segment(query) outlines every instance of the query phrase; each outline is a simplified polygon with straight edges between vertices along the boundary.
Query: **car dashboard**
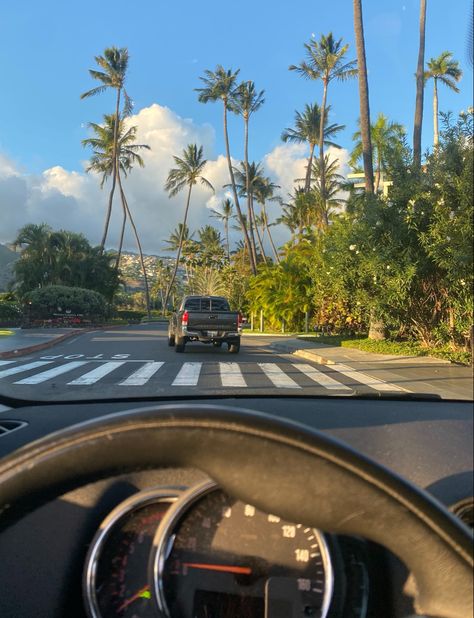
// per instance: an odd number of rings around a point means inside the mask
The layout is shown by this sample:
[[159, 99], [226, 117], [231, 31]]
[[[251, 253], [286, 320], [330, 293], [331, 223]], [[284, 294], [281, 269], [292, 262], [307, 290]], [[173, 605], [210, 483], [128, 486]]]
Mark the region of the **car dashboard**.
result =
[[[105, 478], [67, 492], [30, 513], [0, 534], [0, 613], [1, 617], [56, 616], [204, 618], [287, 618], [313, 616], [324, 618], [407, 617], [415, 613], [410, 599], [402, 593], [408, 574], [403, 564], [388, 550], [363, 538], [329, 534], [261, 511], [226, 494], [211, 478], [197, 468], [164, 468], [144, 470]], [[236, 406], [290, 419], [334, 436], [428, 491], [447, 506], [456, 508], [466, 523], [472, 522], [473, 471], [472, 452], [472, 406], [468, 402], [375, 400], [341, 398], [219, 398], [218, 405]], [[0, 427], [6, 428], [0, 439], [0, 457], [42, 437], [88, 420], [142, 407], [140, 402], [114, 401], [27, 405], [0, 410]], [[216, 404], [216, 399], [199, 401]]]

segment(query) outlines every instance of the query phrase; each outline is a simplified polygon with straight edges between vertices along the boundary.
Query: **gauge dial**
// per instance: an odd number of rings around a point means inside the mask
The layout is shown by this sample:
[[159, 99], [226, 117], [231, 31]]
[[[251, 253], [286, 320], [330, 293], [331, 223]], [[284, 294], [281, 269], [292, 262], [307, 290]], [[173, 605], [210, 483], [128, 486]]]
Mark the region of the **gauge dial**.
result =
[[312, 528], [285, 521], [279, 517], [263, 513], [252, 506], [231, 498], [221, 491], [208, 488], [185, 497], [171, 508], [157, 534], [162, 536], [155, 563], [155, 583], [160, 609], [173, 618], [271, 618], [322, 617], [326, 616], [332, 590], [332, 571], [326, 544], [322, 535]]
[[151, 547], [156, 530], [175, 497], [160, 491], [141, 492], [117, 507], [106, 519], [101, 526], [92, 544], [86, 565], [85, 580], [85, 593], [89, 615], [95, 618], [156, 618], [156, 610], [151, 598], [151, 593], [148, 581], [148, 566]]

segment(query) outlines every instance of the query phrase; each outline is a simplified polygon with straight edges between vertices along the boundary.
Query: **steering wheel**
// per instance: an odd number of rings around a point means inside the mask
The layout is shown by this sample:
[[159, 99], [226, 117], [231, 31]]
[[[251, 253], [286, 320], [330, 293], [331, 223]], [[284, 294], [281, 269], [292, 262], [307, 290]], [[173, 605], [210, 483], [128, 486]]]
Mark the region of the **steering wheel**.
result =
[[414, 598], [416, 612], [446, 618], [467, 618], [473, 616], [472, 559], [472, 536], [469, 530], [428, 494], [339, 441], [299, 424], [249, 410], [211, 405], [175, 404], [124, 412], [102, 417], [50, 435], [18, 450], [0, 461], [0, 531], [33, 509], [65, 492], [98, 479], [141, 469], [171, 466], [192, 466], [205, 472], [231, 495], [254, 505], [264, 511], [331, 533], [363, 536], [387, 547], [405, 563], [412, 573], [404, 590]]

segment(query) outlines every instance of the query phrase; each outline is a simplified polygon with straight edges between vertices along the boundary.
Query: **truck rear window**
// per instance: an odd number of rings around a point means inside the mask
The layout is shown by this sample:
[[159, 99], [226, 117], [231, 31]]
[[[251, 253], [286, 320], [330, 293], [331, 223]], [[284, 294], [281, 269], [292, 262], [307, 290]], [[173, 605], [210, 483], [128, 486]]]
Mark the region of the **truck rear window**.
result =
[[198, 298], [193, 298], [187, 300], [185, 304], [184, 309], [188, 310], [201, 311], [228, 311], [230, 310], [228, 302], [224, 299]]

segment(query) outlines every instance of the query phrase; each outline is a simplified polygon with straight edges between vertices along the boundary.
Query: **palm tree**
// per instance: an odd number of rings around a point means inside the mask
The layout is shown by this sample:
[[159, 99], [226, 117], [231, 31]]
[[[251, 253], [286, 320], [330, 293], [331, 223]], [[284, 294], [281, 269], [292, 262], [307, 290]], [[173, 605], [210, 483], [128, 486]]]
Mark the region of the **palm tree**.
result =
[[421, 143], [422, 135], [423, 103], [425, 78], [424, 65], [425, 43], [426, 15], [426, 8], [427, 0], [420, 0], [419, 36], [419, 49], [416, 76], [416, 102], [414, 122], [413, 141], [413, 161], [416, 168], [420, 168], [421, 164]]
[[433, 101], [434, 140], [435, 148], [439, 142], [438, 117], [438, 80], [455, 92], [460, 92], [455, 82], [459, 82], [462, 76], [462, 72], [459, 66], [459, 62], [452, 59], [453, 53], [445, 50], [436, 58], [431, 58], [427, 64], [428, 69], [425, 73], [425, 80], [432, 78], [434, 86]]
[[100, 71], [89, 69], [90, 76], [99, 81], [100, 85], [82, 94], [81, 99], [92, 97], [102, 93], [108, 89], [116, 89], [115, 122], [115, 130], [113, 142], [112, 173], [112, 182], [103, 235], [100, 246], [102, 251], [105, 245], [108, 231], [112, 208], [113, 198], [117, 180], [116, 169], [116, 155], [118, 144], [118, 137], [121, 97], [123, 91], [124, 98], [124, 114], [128, 116], [132, 108], [132, 102], [124, 87], [128, 65], [129, 56], [127, 48], [120, 48], [113, 47], [105, 49], [103, 56], [95, 56], [95, 60], [97, 64], [102, 70]]
[[[305, 191], [310, 191], [311, 173], [315, 146], [319, 144], [321, 117], [320, 107], [316, 104], [306, 104], [303, 113], [295, 111], [295, 128], [286, 128], [282, 133], [281, 138], [284, 142], [309, 143], [310, 152], [306, 169], [305, 186]], [[328, 126], [328, 117], [330, 110], [330, 105], [325, 109], [324, 128], [324, 145], [339, 148], [341, 147], [330, 139], [337, 135], [346, 126], [334, 124]]]
[[[117, 134], [117, 147], [114, 149], [115, 129], [115, 114], [104, 115], [104, 124], [89, 123], [88, 126], [96, 136], [82, 140], [82, 145], [93, 148], [93, 153], [86, 171], [92, 171], [102, 175], [100, 186], [103, 187], [106, 181], [114, 172], [114, 161], [113, 154], [115, 149], [117, 157], [118, 171], [126, 177], [136, 163], [144, 168], [144, 162], [138, 151], [150, 148], [147, 144], [135, 144], [137, 130], [136, 126], [125, 127], [124, 118], [119, 118], [119, 122]], [[127, 212], [122, 200], [123, 215], [119, 246], [116, 259], [116, 268], [119, 268], [127, 216]]]
[[[386, 166], [389, 155], [395, 151], [400, 146], [405, 134], [404, 127], [399, 123], [388, 121], [388, 119], [384, 114], [380, 113], [377, 118], [375, 124], [372, 124], [370, 128], [374, 162], [376, 167], [375, 178], [375, 192], [377, 193], [379, 189], [382, 172], [386, 171]], [[363, 146], [361, 136], [361, 130], [355, 132], [352, 138], [355, 143], [349, 162], [352, 167], [355, 167], [363, 153]]]
[[227, 258], [230, 262], [230, 255], [229, 232], [229, 221], [233, 216], [233, 206], [232, 202], [228, 197], [222, 202], [221, 207], [222, 211], [212, 210], [212, 216], [218, 219], [224, 223], [224, 230], [226, 242], [226, 248]]
[[324, 165], [325, 169], [326, 193], [326, 200], [321, 200], [321, 190], [320, 165], [319, 160], [315, 161], [313, 166], [312, 181], [314, 184], [312, 192], [315, 197], [312, 210], [312, 223], [317, 229], [322, 230], [326, 228], [335, 209], [340, 208], [345, 201], [340, 194], [345, 178], [338, 173], [339, 165], [339, 159], [333, 159], [332, 162], [326, 153]]
[[186, 228], [187, 218], [191, 199], [192, 187], [198, 183], [214, 191], [213, 185], [202, 175], [208, 160], [203, 158], [203, 146], [198, 147], [196, 144], [189, 144], [183, 152], [182, 157], [173, 156], [176, 166], [170, 170], [168, 176], [165, 186], [170, 198], [174, 197], [188, 186], [188, 190], [183, 223], [174, 270], [168, 288], [165, 299], [165, 309], [167, 305], [171, 289], [175, 280], [181, 254], [183, 244], [184, 232]]
[[206, 268], [212, 268], [218, 265], [222, 265], [224, 254], [224, 250], [222, 246], [222, 241], [221, 236], [217, 229], [210, 225], [206, 225], [198, 230], [199, 242], [198, 240], [200, 263]]
[[348, 48], [348, 44], [342, 45], [342, 38], [336, 41], [331, 32], [326, 36], [322, 34], [319, 41], [311, 41], [305, 45], [307, 60], [302, 62], [298, 65], [291, 65], [288, 70], [293, 70], [307, 79], [323, 81], [323, 96], [320, 111], [319, 156], [321, 168], [321, 184], [323, 199], [325, 199], [324, 152], [324, 123], [326, 116], [326, 107], [328, 87], [332, 80], [344, 81], [357, 75], [356, 61], [346, 62], [345, 58]]
[[275, 184], [267, 177], [262, 177], [255, 190], [255, 197], [258, 203], [261, 207], [261, 217], [263, 224], [263, 230], [267, 232], [276, 263], [280, 263], [280, 259], [271, 234], [266, 209], [266, 201], [278, 201], [281, 199], [274, 194], [275, 190], [280, 188], [280, 186]]
[[[246, 187], [247, 201], [247, 209], [248, 215], [252, 220], [251, 211], [251, 198], [249, 184], [249, 167], [248, 150], [249, 120], [251, 115], [257, 111], [264, 104], [264, 91], [256, 92], [255, 85], [251, 80], [246, 82], [242, 82], [235, 92], [232, 103], [232, 110], [243, 117], [244, 121], [244, 163], [247, 183]], [[253, 236], [253, 228], [251, 225], [250, 230], [250, 239], [252, 243], [252, 248], [255, 262], [257, 262], [255, 240]]]
[[232, 108], [236, 87], [236, 81], [239, 71], [234, 72], [230, 69], [226, 71], [221, 65], [218, 65], [215, 71], [205, 70], [205, 76], [200, 78], [205, 87], [197, 89], [199, 102], [206, 103], [221, 100], [223, 104], [223, 127], [226, 150], [226, 156], [233, 194], [234, 202], [244, 238], [246, 244], [249, 249], [249, 256], [252, 272], [256, 274], [256, 264], [250, 249], [251, 245], [248, 231], [244, 223], [243, 214], [241, 210], [236, 188], [230, 152], [229, 140], [227, 122], [227, 111]]
[[359, 89], [360, 118], [362, 150], [366, 193], [372, 194], [374, 191], [374, 182], [370, 125], [369, 91], [367, 73], [362, 8], [362, 0], [353, 0], [354, 26], [359, 73], [358, 77]]

